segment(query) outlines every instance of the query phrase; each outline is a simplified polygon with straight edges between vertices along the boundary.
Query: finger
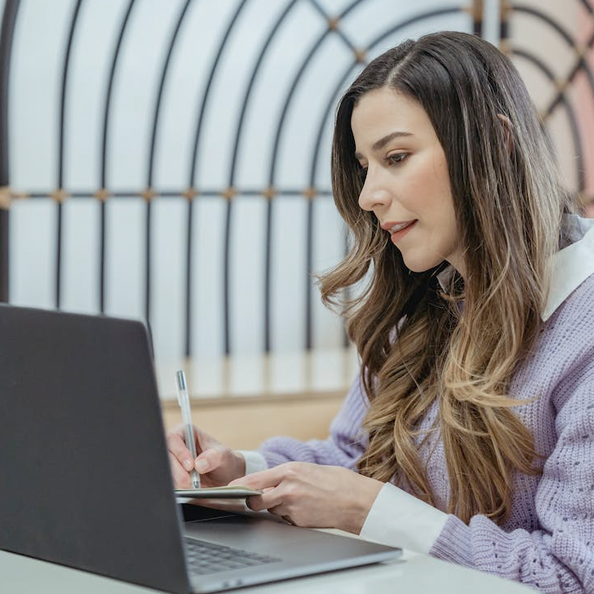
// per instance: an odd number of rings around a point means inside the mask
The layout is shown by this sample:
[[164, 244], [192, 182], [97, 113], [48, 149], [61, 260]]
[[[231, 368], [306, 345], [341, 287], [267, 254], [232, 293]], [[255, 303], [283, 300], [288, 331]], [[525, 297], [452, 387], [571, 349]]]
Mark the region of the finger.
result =
[[218, 449], [213, 449], [206, 450], [199, 454], [194, 464], [194, 467], [199, 474], [205, 474], [213, 471], [220, 467], [222, 463], [222, 452]]
[[256, 495], [252, 496], [246, 498], [246, 503], [247, 507], [253, 511], [260, 512], [269, 508], [264, 500], [262, 495]]
[[291, 525], [296, 526], [297, 524], [291, 517], [286, 510], [283, 505], [282, 505], [271, 508], [269, 508], [268, 511], [270, 513], [280, 517], [287, 523]]
[[262, 471], [256, 472], [234, 480], [229, 483], [230, 486], [243, 486], [261, 490], [273, 487], [277, 487], [282, 481], [291, 480], [295, 478], [299, 473], [298, 466], [294, 463], [287, 463]]
[[196, 443], [198, 452], [203, 452], [221, 445], [218, 441], [209, 434], [201, 430], [194, 426], [194, 432], [196, 439]]
[[251, 510], [256, 511], [269, 510], [283, 505], [287, 496], [287, 490], [282, 483], [278, 486], [273, 488], [268, 488], [260, 495], [256, 495], [246, 498], [246, 503]]
[[176, 488], [191, 488], [190, 474], [184, 469], [176, 457], [171, 453], [169, 453], [169, 456], [171, 472], [174, 484]]
[[187, 471], [191, 470], [195, 464], [191, 453], [181, 436], [174, 432], [167, 435], [167, 446], [169, 451]]

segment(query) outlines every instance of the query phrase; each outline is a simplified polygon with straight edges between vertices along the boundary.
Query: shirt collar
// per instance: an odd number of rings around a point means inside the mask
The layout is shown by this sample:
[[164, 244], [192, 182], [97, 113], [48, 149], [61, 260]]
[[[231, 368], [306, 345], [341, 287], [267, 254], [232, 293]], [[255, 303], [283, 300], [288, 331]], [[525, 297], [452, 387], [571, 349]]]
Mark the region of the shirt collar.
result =
[[[576, 215], [564, 215], [562, 220], [561, 229], [563, 238], [568, 245], [554, 254], [551, 260], [551, 274], [547, 300], [541, 316], [543, 321], [547, 321], [552, 315], [577, 287], [583, 283], [590, 275], [594, 274], [594, 219], [586, 219]], [[437, 275], [437, 279], [444, 291], [448, 292], [455, 270], [453, 266], [449, 266]]]
[[565, 236], [570, 243], [565, 247], [553, 255], [551, 263], [552, 268], [548, 295], [546, 304], [541, 316], [543, 321], [547, 321], [560, 305], [568, 298], [570, 294], [590, 276], [594, 273], [594, 220], [581, 218], [577, 215], [565, 215], [562, 224], [562, 230]]

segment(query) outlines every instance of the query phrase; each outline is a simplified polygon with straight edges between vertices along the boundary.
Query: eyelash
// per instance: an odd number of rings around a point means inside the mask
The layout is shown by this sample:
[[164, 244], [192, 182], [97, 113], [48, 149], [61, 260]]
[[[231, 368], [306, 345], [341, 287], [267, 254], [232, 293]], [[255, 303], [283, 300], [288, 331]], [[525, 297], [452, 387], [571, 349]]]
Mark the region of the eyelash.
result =
[[[387, 156], [385, 160], [389, 166], [396, 166], [400, 165], [408, 158], [409, 154], [407, 153], [398, 153]], [[362, 182], [364, 182], [367, 174], [367, 167], [359, 167], [358, 173], [360, 178]]]
[[405, 161], [408, 156], [408, 153], [398, 153], [390, 155], [384, 159], [387, 161], [389, 165], [399, 165], [404, 161]]
[[[401, 165], [408, 157], [408, 153], [397, 153], [393, 155], [389, 155], [384, 159], [389, 166], [393, 165], [396, 166]], [[367, 175], [367, 167], [359, 167], [359, 176], [364, 182]]]

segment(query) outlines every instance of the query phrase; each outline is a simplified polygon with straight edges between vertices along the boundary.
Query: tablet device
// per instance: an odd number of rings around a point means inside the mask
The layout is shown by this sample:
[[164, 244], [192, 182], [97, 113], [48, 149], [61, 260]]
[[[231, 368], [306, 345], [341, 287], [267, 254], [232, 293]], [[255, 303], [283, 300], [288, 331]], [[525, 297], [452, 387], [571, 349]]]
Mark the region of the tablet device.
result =
[[218, 487], [191, 489], [176, 489], [175, 492], [176, 497], [191, 498], [245, 498], [250, 496], [262, 494], [262, 491], [239, 486], [221, 486], [223, 487]]

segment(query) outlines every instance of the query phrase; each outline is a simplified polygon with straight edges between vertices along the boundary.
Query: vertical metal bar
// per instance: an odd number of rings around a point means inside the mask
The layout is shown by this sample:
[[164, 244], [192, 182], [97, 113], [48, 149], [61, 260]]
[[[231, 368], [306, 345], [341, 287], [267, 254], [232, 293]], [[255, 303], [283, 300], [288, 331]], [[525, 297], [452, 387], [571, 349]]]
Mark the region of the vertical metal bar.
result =
[[[313, 155], [309, 185], [309, 194], [307, 204], [306, 245], [305, 302], [306, 306], [305, 335], [305, 347], [307, 351], [313, 348], [314, 323], [313, 316], [313, 304], [315, 297], [315, 293], [311, 277], [314, 267], [314, 258], [315, 250], [313, 228], [315, 220], [316, 180], [316, 174], [318, 158], [324, 127], [330, 109], [346, 77], [341, 78], [341, 86], [335, 89], [325, 111], [323, 118], [320, 122]], [[328, 23], [328, 33], [335, 33], [357, 56], [357, 47], [344, 33], [339, 26], [339, 19], [336, 23], [316, 0], [309, 0]]]
[[511, 11], [511, 7], [508, 0], [500, 0], [499, 35], [499, 48], [504, 54], [508, 55], [510, 50], [509, 45], [509, 19]]
[[[58, 192], [62, 192], [64, 187], [65, 122], [66, 110], [66, 97], [67, 91], [70, 60], [75, 30], [83, 0], [77, 0], [72, 14], [63, 64], [60, 104], [59, 135], [57, 186]], [[58, 200], [56, 214], [57, 222], [55, 276], [56, 281], [55, 290], [55, 307], [60, 309], [61, 303], [62, 259], [63, 217], [63, 206], [61, 201]]]
[[[114, 49], [105, 98], [100, 172], [101, 170], [101, 190], [105, 191], [107, 188], [107, 150], [109, 127], [109, 119], [114, 78], [123, 38], [128, 24], [130, 15], [136, 0], [130, 0], [130, 1], [120, 27], [118, 38]], [[106, 201], [102, 200], [100, 206], [100, 282], [99, 293], [100, 310], [103, 314], [105, 310], [105, 290], [106, 260], [105, 256], [106, 250]]]
[[[150, 143], [147, 183], [147, 192], [151, 192], [153, 185], [154, 162], [156, 142], [160, 112], [162, 101], [163, 92], [171, 58], [176, 41], [184, 18], [188, 8], [192, 0], [186, 0], [180, 12], [170, 39], [165, 59], [162, 68], [154, 111], [153, 122]], [[150, 316], [151, 295], [150, 286], [152, 253], [152, 232], [151, 228], [152, 208], [152, 201], [147, 199], [146, 210], [146, 250], [145, 273], [146, 280], [145, 311], [146, 319], [149, 320]], [[188, 333], [189, 321], [187, 317], [187, 306], [186, 308], [186, 333]]]
[[[330, 32], [328, 27], [319, 37], [313, 45], [301, 64], [293, 80], [286, 98], [277, 123], [272, 153], [272, 158], [269, 173], [269, 186], [274, 188], [276, 174], [277, 162], [281, 137], [288, 111], [299, 82], [312, 58]], [[305, 303], [306, 311], [306, 315], [305, 334], [304, 338], [305, 344], [304, 346], [308, 351], [311, 347], [311, 316], [310, 293], [310, 268], [308, 267], [306, 273], [306, 299]], [[313, 195], [308, 204], [308, 222], [307, 231], [308, 235], [306, 239], [308, 250], [307, 256], [308, 262], [311, 255], [310, 247], [311, 241], [311, 232], [310, 228], [311, 214], [310, 210], [313, 199]], [[272, 288], [269, 275], [266, 280], [267, 291], [266, 300], [268, 305], [271, 301], [271, 294]], [[267, 240], [266, 247], [267, 252], [266, 257], [267, 262], [271, 260], [271, 256], [270, 252], [272, 248], [271, 242]], [[267, 213], [267, 220], [270, 225], [271, 213]], [[273, 207], [270, 201], [267, 206], [269, 210]], [[271, 230], [267, 227], [267, 231], [269, 238]]]
[[484, 0], [472, 0], [472, 10], [473, 30], [473, 34], [482, 38], [483, 34], [484, 7]]
[[[152, 219], [152, 202], [149, 197], [146, 201], [145, 236], [145, 299], [144, 314], [145, 318], [149, 323], [151, 318], [150, 313], [150, 306], [151, 302], [150, 298], [152, 277], [151, 272], [151, 264], [152, 258], [150, 237], [151, 239]], [[147, 193], [152, 190], [147, 189]]]
[[192, 327], [192, 316], [193, 310], [191, 302], [192, 296], [192, 286], [193, 246], [193, 225], [194, 211], [193, 207], [194, 201], [193, 196], [188, 196], [188, 203], [186, 233], [186, 242], [185, 295], [185, 315], [186, 323], [184, 341], [184, 353], [186, 357], [190, 357], [192, 353], [192, 345], [191, 341]]
[[311, 350], [313, 346], [313, 289], [311, 280], [311, 276], [313, 269], [314, 247], [313, 235], [314, 213], [314, 209], [316, 197], [312, 191], [312, 197], [307, 200], [306, 207], [306, 257], [305, 294], [306, 301], [305, 302], [306, 325], [305, 347], [307, 351]]
[[271, 332], [272, 285], [272, 237], [273, 215], [273, 197], [266, 202], [265, 217], [265, 225], [264, 258], [265, 264], [264, 277], [264, 311], [265, 315], [264, 320], [264, 345], [265, 353], [269, 353], [272, 345]]
[[155, 150], [160, 112], [164, 87], [169, 65], [175, 44], [184, 18], [188, 8], [192, 0], [186, 0], [180, 12], [170, 39], [165, 59], [162, 68], [155, 104], [153, 118], [153, 122], [150, 140], [148, 168], [148, 178], [147, 187], [152, 188], [153, 182], [154, 162]]
[[[196, 188], [195, 180], [203, 120], [210, 95], [211, 86], [221, 57], [227, 41], [242, 11], [247, 4], [248, 0], [242, 0], [231, 19], [220, 43], [214, 60], [211, 67], [199, 113], [195, 130], [193, 151], [191, 158], [188, 188]], [[224, 354], [230, 354], [229, 303], [225, 300], [229, 287], [229, 271], [225, 269], [224, 274], [223, 294], [224, 298], [223, 325], [224, 347]], [[189, 322], [186, 337], [186, 353], [189, 357], [191, 350], [191, 337], [192, 303], [191, 299], [192, 281], [190, 273], [187, 278], [186, 315]], [[193, 274], [191, 243], [191, 237], [193, 213], [193, 200], [188, 201], [188, 272]], [[226, 246], [230, 226], [229, 201], [227, 206], [224, 241]]]
[[[345, 259], [348, 254], [350, 246], [349, 245], [349, 230], [346, 224], [343, 227], [344, 234], [343, 237], [343, 255]], [[351, 342], [347, 330], [346, 323], [343, 323], [342, 330], [343, 346], [345, 349], [349, 347]], [[352, 296], [352, 288], [350, 287], [346, 287], [344, 296], [346, 301], [350, 300]]]
[[[351, 76], [353, 70], [357, 64], [355, 61], [343, 74], [338, 83], [333, 89], [326, 104], [326, 107], [319, 122], [317, 138], [314, 147], [310, 176], [310, 187], [314, 188], [317, 175], [317, 169], [321, 147], [324, 129], [324, 125], [327, 120], [339, 94], [341, 89], [343, 89], [346, 82]], [[312, 308], [310, 304], [313, 298], [311, 283], [308, 283], [308, 314], [306, 332], [306, 348], [311, 348], [312, 338], [313, 331], [310, 320], [311, 316], [310, 312]], [[343, 242], [343, 258], [347, 257], [349, 248], [348, 243], [348, 229], [345, 223], [343, 226], [344, 233]], [[343, 325], [342, 338], [344, 347], [346, 348], [351, 344], [344, 323]], [[347, 287], [345, 296], [348, 299], [350, 291]], [[313, 260], [313, 256], [307, 256]]]
[[[21, 0], [6, 0], [4, 7], [0, 36], [0, 187], [9, 188], [9, 154], [8, 137], [9, 131], [8, 118], [10, 78], [10, 70], [14, 31], [17, 14]], [[9, 302], [9, 200], [4, 208], [0, 208], [0, 301]]]
[[[267, 50], [283, 22], [298, 0], [290, 0], [273, 25], [260, 51], [244, 94], [233, 147], [233, 152], [230, 169], [229, 184], [230, 188], [235, 186], [235, 178], [241, 135], [249, 102], [254, 83]], [[264, 311], [264, 352], [269, 354], [271, 346], [271, 261], [270, 252], [273, 202], [274, 198], [274, 190], [271, 186], [268, 190], [270, 195], [266, 204], [265, 221], [265, 246]], [[230, 270], [230, 263], [225, 260], [225, 270]], [[225, 247], [226, 258], [230, 253], [229, 246]], [[231, 217], [231, 204], [228, 212]], [[230, 235], [227, 235], [227, 240], [230, 241]], [[226, 286], [228, 291], [229, 286], [227, 282]]]

